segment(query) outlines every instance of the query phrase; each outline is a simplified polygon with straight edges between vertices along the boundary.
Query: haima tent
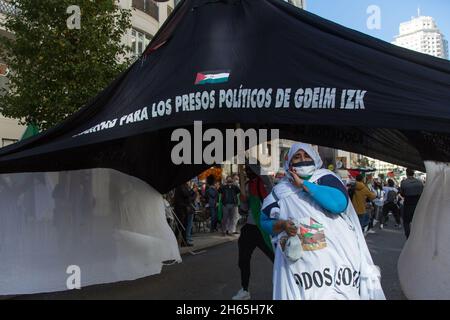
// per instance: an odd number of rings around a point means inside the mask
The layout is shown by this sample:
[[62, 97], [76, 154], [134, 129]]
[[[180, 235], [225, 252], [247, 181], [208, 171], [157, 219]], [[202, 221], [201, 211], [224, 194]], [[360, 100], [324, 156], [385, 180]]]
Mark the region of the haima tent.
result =
[[346, 28], [299, 9], [281, 0], [186, 0], [180, 3], [150, 44], [143, 56], [88, 105], [58, 126], [39, 135], [0, 151], [1, 228], [0, 241], [0, 294], [62, 290], [66, 289], [67, 265], [79, 260], [84, 285], [132, 279], [160, 272], [162, 260], [180, 260], [174, 237], [165, 224], [161, 195], [207, 168], [205, 163], [176, 165], [171, 161], [171, 152], [176, 142], [170, 141], [174, 129], [185, 128], [192, 131], [194, 121], [202, 121], [204, 129], [248, 128], [277, 128], [283, 137], [356, 152], [401, 165], [428, 171], [426, 190], [417, 209], [411, 236], [402, 252], [399, 263], [400, 278], [404, 292], [410, 298], [450, 298], [450, 275], [446, 267], [450, 261], [450, 208], [449, 204], [450, 172], [446, 163], [450, 162], [450, 62], [406, 50]]

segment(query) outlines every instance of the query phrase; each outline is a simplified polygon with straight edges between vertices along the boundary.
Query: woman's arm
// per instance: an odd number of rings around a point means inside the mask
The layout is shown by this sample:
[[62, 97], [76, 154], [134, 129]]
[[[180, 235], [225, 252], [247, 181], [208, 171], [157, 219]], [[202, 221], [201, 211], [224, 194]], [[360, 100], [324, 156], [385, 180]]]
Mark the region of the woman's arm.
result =
[[339, 214], [345, 211], [347, 207], [348, 203], [348, 199], [347, 195], [340, 190], [336, 188], [324, 185], [318, 185], [305, 181], [304, 183], [306, 188], [308, 189], [308, 192], [312, 197], [318, 204], [329, 212], [333, 214]]
[[265, 208], [261, 211], [260, 218], [260, 223], [262, 228], [264, 232], [273, 236], [276, 234], [272, 231], [274, 231], [274, 227], [278, 220], [274, 218], [270, 218], [270, 216], [272, 209], [279, 210], [278, 204], [275, 201], [274, 203]]
[[263, 209], [260, 216], [260, 220], [261, 226], [264, 231], [272, 236], [274, 236], [286, 230], [289, 236], [295, 236], [297, 233], [297, 229], [292, 221], [283, 220], [274, 218], [270, 218], [270, 214], [272, 210], [279, 210], [278, 204], [276, 202]]

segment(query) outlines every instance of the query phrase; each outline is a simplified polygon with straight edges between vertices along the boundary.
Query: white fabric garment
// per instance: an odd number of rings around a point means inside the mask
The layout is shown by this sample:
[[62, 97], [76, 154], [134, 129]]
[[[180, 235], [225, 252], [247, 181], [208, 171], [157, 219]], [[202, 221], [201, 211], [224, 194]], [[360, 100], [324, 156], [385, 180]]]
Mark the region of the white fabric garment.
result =
[[[279, 210], [274, 218], [293, 221], [300, 225], [300, 232], [302, 247], [301, 258], [295, 262], [290, 262], [285, 256], [281, 248], [280, 242], [287, 239], [285, 231], [272, 239], [276, 243], [273, 282], [274, 287], [273, 294], [274, 300], [344, 299], [385, 299], [380, 282], [380, 271], [373, 263], [371, 256], [360, 227], [358, 217], [351, 203], [343, 214], [339, 215], [326, 214], [320, 206], [306, 193], [297, 188], [288, 179], [284, 179], [274, 188], [275, 198], [272, 192], [264, 201], [263, 209], [278, 200]], [[303, 144], [296, 144], [292, 147], [287, 160], [287, 167], [293, 155], [300, 149], [304, 150], [316, 161], [320, 158], [313, 148]], [[316, 171], [309, 181], [315, 183], [323, 176], [331, 174], [338, 177], [328, 170], [321, 169]]]
[[400, 255], [398, 263], [398, 272], [402, 290], [408, 299], [450, 299], [450, 181], [450, 164], [425, 161], [427, 176], [425, 187], [415, 211], [411, 227], [411, 233]]
[[293, 157], [299, 150], [303, 150], [311, 157], [315, 164], [315, 168], [318, 169], [322, 168], [323, 163], [320, 157], [320, 156], [315, 150], [312, 145], [298, 142], [292, 145], [286, 157], [284, 164], [284, 168], [285, 174], [288, 179], [292, 179], [292, 177], [289, 171], [290, 167], [290, 163]]
[[0, 175], [0, 295], [15, 295], [68, 290], [66, 283], [71, 274], [66, 273], [68, 267], [74, 265], [79, 266], [81, 271], [81, 286], [131, 280], [160, 273], [163, 261], [173, 260], [182, 262], [175, 237], [166, 220], [164, 203], [161, 194], [139, 179], [108, 169], [94, 169], [69, 172], [53, 173], [29, 173]]

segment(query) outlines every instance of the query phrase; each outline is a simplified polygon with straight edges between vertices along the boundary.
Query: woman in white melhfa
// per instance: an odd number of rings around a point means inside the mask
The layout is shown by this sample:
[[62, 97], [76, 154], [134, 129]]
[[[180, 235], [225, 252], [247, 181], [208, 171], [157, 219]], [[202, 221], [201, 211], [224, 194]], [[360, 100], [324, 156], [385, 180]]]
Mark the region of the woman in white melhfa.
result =
[[275, 250], [275, 256], [273, 280], [273, 296], [275, 300], [342, 299], [385, 299], [380, 282], [380, 272], [378, 267], [374, 265], [359, 224], [358, 218], [350, 201], [344, 183], [332, 172], [322, 168], [322, 160], [310, 144], [297, 143], [292, 146], [285, 160], [286, 177], [277, 185], [265, 200], [262, 208], [261, 223], [266, 232], [271, 233]]

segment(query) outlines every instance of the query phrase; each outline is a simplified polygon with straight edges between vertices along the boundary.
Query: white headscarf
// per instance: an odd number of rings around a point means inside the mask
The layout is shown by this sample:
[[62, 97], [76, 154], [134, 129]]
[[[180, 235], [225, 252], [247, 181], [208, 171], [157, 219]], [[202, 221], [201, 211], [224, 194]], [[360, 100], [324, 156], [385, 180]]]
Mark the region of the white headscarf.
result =
[[[323, 170], [325, 169], [321, 169], [323, 163], [320, 156], [312, 146], [313, 145], [302, 143], [295, 143], [290, 149], [288, 154], [285, 160], [284, 166], [285, 174], [284, 178], [274, 187], [274, 191], [280, 199], [285, 197], [300, 190], [292, 183], [293, 178], [289, 171], [291, 161], [294, 156], [299, 150], [303, 150], [313, 159], [317, 174], [319, 169]], [[272, 201], [269, 196], [263, 204], [268, 205]]]
[[313, 159], [315, 166], [316, 170], [320, 169], [322, 167], [323, 163], [322, 159], [321, 159], [319, 154], [316, 151], [311, 144], [300, 143], [297, 143], [293, 144], [288, 153], [287, 158], [284, 165], [284, 168], [286, 175], [289, 179], [293, 179], [290, 173], [289, 172], [291, 161], [294, 156], [299, 150], [303, 150], [304, 151]]

